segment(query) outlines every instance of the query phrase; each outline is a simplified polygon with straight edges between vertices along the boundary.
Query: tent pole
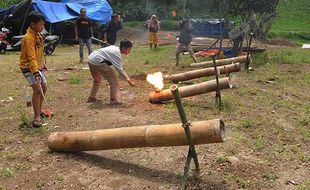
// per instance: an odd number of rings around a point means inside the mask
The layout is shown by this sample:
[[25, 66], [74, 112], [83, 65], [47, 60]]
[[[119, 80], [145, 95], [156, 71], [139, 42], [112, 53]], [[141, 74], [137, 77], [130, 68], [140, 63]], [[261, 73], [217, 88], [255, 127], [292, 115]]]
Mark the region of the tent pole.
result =
[[48, 31], [51, 36], [52, 32], [51, 34], [52, 23], [50, 23], [50, 24], [49, 31]]
[[22, 35], [22, 33], [26, 20], [27, 19], [29, 10], [31, 5], [31, 1], [29, 0], [29, 3], [27, 8], [26, 15], [24, 18], [21, 29], [19, 34]]

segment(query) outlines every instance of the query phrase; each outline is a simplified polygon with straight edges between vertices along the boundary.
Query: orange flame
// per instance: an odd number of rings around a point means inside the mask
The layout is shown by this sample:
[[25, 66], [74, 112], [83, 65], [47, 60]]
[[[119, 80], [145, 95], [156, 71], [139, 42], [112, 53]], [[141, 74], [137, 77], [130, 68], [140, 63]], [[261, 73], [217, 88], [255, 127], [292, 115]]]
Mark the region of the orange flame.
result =
[[146, 80], [154, 86], [156, 91], [157, 91], [157, 92], [162, 90], [164, 86], [163, 79], [163, 74], [160, 72], [155, 72], [157, 73], [149, 74], [148, 73]]

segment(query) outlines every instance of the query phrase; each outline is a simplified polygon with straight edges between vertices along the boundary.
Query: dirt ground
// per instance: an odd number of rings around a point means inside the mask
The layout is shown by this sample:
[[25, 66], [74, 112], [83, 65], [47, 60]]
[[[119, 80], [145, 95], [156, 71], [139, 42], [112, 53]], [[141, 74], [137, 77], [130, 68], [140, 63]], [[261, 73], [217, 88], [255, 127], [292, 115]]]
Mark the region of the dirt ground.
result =
[[[168, 73], [177, 73], [192, 69], [187, 66], [174, 68], [173, 46], [160, 46], [158, 52], [149, 51], [145, 45], [146, 35], [143, 31], [124, 31], [123, 37], [134, 38], [138, 44], [131, 57], [125, 59], [127, 72], [138, 82], [135, 88], [129, 86], [125, 81], [121, 81], [120, 100], [125, 104], [113, 106], [109, 104], [109, 94], [107, 83], [103, 81], [98, 95], [99, 101], [92, 104], [85, 103], [92, 81], [87, 64], [78, 64], [78, 46], [65, 46], [57, 47], [55, 54], [46, 58], [49, 66], [47, 100], [44, 107], [50, 107], [54, 113], [54, 117], [45, 120], [46, 125], [39, 129], [20, 126], [24, 121], [30, 121], [33, 108], [25, 106], [23, 90], [26, 82], [17, 68], [19, 52], [0, 55], [0, 84], [1, 88], [0, 99], [0, 189], [105, 189], [178, 189], [189, 147], [133, 148], [83, 152], [77, 153], [59, 153], [50, 151], [47, 145], [47, 139], [51, 133], [62, 131], [78, 131], [176, 123], [180, 122], [177, 110], [173, 102], [161, 104], [150, 104], [147, 95], [154, 90], [145, 80], [145, 74], [159, 70]], [[190, 121], [195, 121], [222, 118], [226, 126], [226, 139], [225, 143], [201, 145], [196, 146], [200, 167], [200, 173], [195, 172], [193, 161], [187, 183], [187, 189], [258, 189], [310, 189], [309, 124], [310, 104], [310, 64], [255, 65], [254, 61], [252, 72], [242, 71], [236, 74], [237, 88], [222, 91], [223, 103], [223, 111], [217, 110], [214, 105], [215, 92], [183, 99], [187, 115]], [[170, 34], [162, 32], [159, 37], [166, 42], [174, 41]], [[156, 64], [144, 57], [157, 55], [161, 56]], [[141, 51], [141, 57], [135, 55]], [[126, 64], [131, 61], [136, 64]], [[167, 82], [166, 89], [171, 84]]]

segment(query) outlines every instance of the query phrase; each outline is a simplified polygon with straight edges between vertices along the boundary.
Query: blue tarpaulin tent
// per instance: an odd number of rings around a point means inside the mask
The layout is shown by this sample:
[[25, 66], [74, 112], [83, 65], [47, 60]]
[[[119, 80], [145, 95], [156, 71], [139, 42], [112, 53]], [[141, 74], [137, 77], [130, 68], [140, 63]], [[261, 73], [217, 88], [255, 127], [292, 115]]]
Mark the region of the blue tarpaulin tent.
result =
[[232, 27], [233, 23], [234, 22], [225, 23], [224, 20], [216, 19], [191, 19], [190, 21], [193, 27], [193, 35], [195, 36], [214, 37], [220, 37], [222, 33], [223, 37], [228, 36], [228, 33]]
[[56, 2], [50, 2], [39, 0], [32, 0], [32, 9], [36, 10], [44, 14], [47, 21], [51, 23], [55, 23], [76, 18], [79, 16], [80, 10], [81, 8], [85, 8], [87, 11], [87, 15], [90, 19], [98, 22], [102, 24], [105, 24], [110, 21], [112, 13], [112, 8], [106, 0], [87, 0], [89, 1], [81, 0], [70, 1], [68, 0], [64, 0], [58, 3]]
[[67, 20], [73, 19], [78, 17], [78, 14], [70, 9], [68, 7], [65, 3], [48, 2], [39, 0], [33, 0], [32, 3], [32, 9], [40, 12], [43, 14], [44, 14], [46, 21], [53, 23], [61, 22]]

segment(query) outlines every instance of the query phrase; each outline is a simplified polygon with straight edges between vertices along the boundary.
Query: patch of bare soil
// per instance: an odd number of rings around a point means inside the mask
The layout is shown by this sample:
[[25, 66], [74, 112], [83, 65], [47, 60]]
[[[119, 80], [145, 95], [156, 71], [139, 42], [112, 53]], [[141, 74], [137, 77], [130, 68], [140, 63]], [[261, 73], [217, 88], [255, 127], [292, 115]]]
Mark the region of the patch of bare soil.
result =
[[269, 44], [274, 45], [282, 46], [293, 47], [295, 46], [293, 43], [288, 40], [284, 38], [274, 38], [270, 40]]
[[[118, 32], [117, 37], [120, 40], [126, 38], [131, 40], [139, 44], [147, 45], [148, 43], [148, 32], [144, 30], [135, 29], [129, 28], [124, 28]], [[160, 45], [163, 45], [176, 44], [176, 36], [177, 32], [159, 31], [158, 34], [158, 41]]]

